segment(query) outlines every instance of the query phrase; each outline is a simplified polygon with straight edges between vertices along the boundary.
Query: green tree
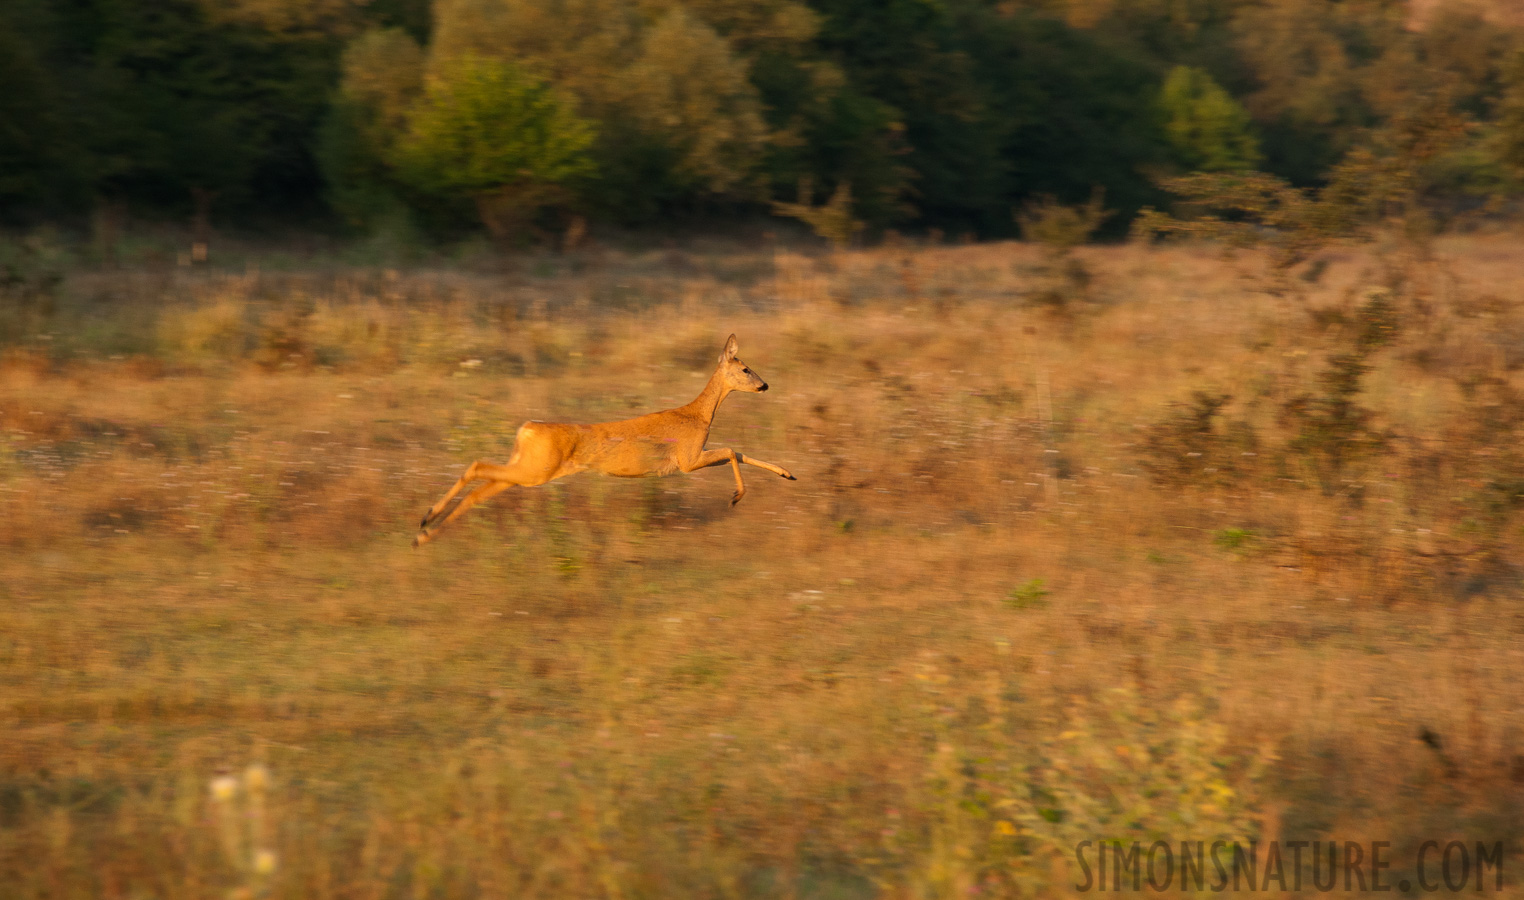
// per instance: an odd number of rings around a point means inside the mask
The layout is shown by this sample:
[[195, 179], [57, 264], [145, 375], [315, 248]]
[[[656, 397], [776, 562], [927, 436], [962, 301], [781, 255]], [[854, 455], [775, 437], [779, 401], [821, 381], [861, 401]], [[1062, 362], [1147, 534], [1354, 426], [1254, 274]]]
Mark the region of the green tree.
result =
[[[846, 76], [851, 92], [883, 105], [892, 118], [903, 196], [916, 224], [989, 236], [1014, 232], [1011, 209], [1044, 194], [1066, 202], [1081, 201], [1099, 186], [1123, 212], [1154, 200], [1157, 192], [1143, 172], [1166, 161], [1166, 147], [1152, 105], [1159, 81], [1147, 61], [1119, 52], [1115, 43], [1064, 23], [1046, 3], [900, 0], [814, 0], [823, 18], [820, 44], [825, 54]], [[843, 175], [857, 188], [861, 182], [850, 170]]]
[[676, 5], [645, 30], [639, 56], [627, 70], [620, 104], [647, 134], [662, 135], [673, 154], [673, 173], [681, 185], [718, 195], [735, 194], [755, 170], [766, 137], [755, 89], [748, 80], [746, 64], [733, 53], [723, 37]]
[[66, 108], [57, 79], [50, 78], [39, 46], [41, 10], [20, 3], [0, 11], [0, 214], [11, 220], [23, 209], [58, 211], [79, 200], [87, 192], [78, 137], [69, 129], [59, 111]]
[[588, 151], [596, 137], [595, 125], [575, 113], [571, 102], [545, 82], [511, 62], [468, 54], [444, 62], [427, 76], [423, 95], [410, 111], [406, 129], [391, 154], [400, 179], [424, 193], [465, 196], [474, 201], [483, 224], [499, 240], [510, 237], [543, 207], [567, 199], [567, 185], [594, 174], [594, 166]]
[[342, 77], [318, 137], [318, 156], [327, 185], [329, 204], [353, 226], [374, 227], [389, 217], [405, 214], [405, 205], [388, 161], [398, 138], [406, 131], [408, 112], [423, 92], [424, 52], [412, 36], [400, 29], [374, 29], [359, 36], [348, 45], [343, 54]]
[[1402, 39], [1405, 23], [1397, 15], [1398, 3], [1388, 0], [1355, 3], [1331, 3], [1326, 0], [1283, 0], [1277, 3], [1248, 5], [1235, 19], [1236, 45], [1242, 55], [1252, 87], [1244, 101], [1261, 129], [1268, 170], [1300, 184], [1314, 183], [1357, 142], [1376, 117], [1362, 89], [1362, 80], [1371, 64], [1380, 59], [1384, 50]]
[[[597, 123], [599, 138], [591, 149], [600, 173], [594, 202], [605, 214], [631, 222], [690, 208], [707, 200], [756, 200], [755, 176], [769, 139], [756, 89], [748, 77], [748, 64], [729, 39], [693, 11], [672, 0], [558, 0], [439, 0], [435, 7], [435, 39], [429, 51], [435, 59], [470, 53], [485, 57], [513, 59], [540, 74], [576, 100], [581, 113]], [[800, 22], [783, 15], [784, 27], [768, 32], [777, 15], [755, 21], [742, 3], [700, 3], [736, 34], [753, 25], [752, 47], [794, 46]], [[789, 6], [776, 0], [767, 6]]]
[[[952, 229], [986, 228], [1009, 219], [1009, 206], [1004, 201], [1006, 168], [1001, 158], [1002, 125], [991, 114], [988, 91], [965, 39], [968, 35], [952, 5], [921, 0], [815, 0], [823, 21], [819, 42], [827, 58], [844, 72], [851, 88], [844, 100], [857, 93], [882, 105], [894, 124], [895, 147], [903, 175], [895, 185], [905, 198], [896, 211], [915, 214], [925, 224]], [[832, 173], [837, 180], [861, 181], [851, 172]], [[874, 113], [871, 107], [863, 106], [860, 113]]]
[[[54, 175], [42, 193], [51, 206], [64, 197], [75, 209], [91, 202], [124, 203], [151, 214], [182, 214], [193, 208], [203, 229], [214, 200], [218, 209], [243, 212], [276, 208], [315, 212], [306, 199], [319, 195], [320, 180], [309, 149], [312, 131], [322, 115], [335, 70], [337, 41], [322, 30], [272, 31], [256, 20], [222, 15], [228, 9], [194, 0], [163, 0], [149, 4], [128, 0], [80, 0], [66, 4], [17, 0], [0, 15], [0, 27], [26, 50], [10, 67], [36, 79], [26, 93], [46, 106], [46, 114], [26, 132], [44, 136]], [[59, 179], [60, 163], [70, 177]]]
[[1496, 157], [1518, 179], [1524, 182], [1524, 49], [1513, 54], [1506, 75], [1506, 88], [1500, 101], [1496, 134], [1493, 139]]
[[1243, 171], [1255, 168], [1260, 158], [1258, 143], [1252, 132], [1249, 114], [1203, 70], [1185, 66], [1176, 66], [1165, 80], [1160, 97], [1160, 104], [1165, 117], [1164, 129], [1179, 162], [1187, 168], [1196, 171]]
[[797, 184], [852, 184], [850, 215], [879, 227], [910, 218], [916, 211], [906, 200], [915, 173], [903, 160], [908, 149], [898, 111], [850, 82], [838, 66], [825, 61], [790, 59], [775, 56], [763, 58], [751, 74], [763, 97], [765, 113], [772, 130], [763, 167], [773, 197], [795, 195], [798, 203], [810, 204], [817, 199], [809, 190], [798, 196]]
[[1000, 155], [995, 209], [983, 231], [987, 234], [1007, 233], [1013, 224], [1011, 210], [1048, 195], [1063, 203], [1083, 203], [1099, 187], [1118, 216], [1104, 230], [1122, 226], [1133, 210], [1156, 199], [1157, 190], [1145, 173], [1163, 167], [1169, 154], [1153, 104], [1158, 92], [1158, 78], [1147, 65], [1089, 32], [1072, 28], [1054, 18], [1016, 12], [1008, 15], [981, 11], [967, 15], [961, 24], [962, 41], [977, 62], [976, 75], [988, 94], [989, 113], [984, 126], [997, 136]]

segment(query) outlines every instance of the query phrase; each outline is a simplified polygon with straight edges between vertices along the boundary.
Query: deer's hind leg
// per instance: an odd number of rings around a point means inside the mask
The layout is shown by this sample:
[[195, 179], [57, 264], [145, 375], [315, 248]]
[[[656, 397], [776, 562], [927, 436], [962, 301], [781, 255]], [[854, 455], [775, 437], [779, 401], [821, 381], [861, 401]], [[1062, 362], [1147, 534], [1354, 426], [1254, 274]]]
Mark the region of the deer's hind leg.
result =
[[428, 542], [442, 529], [474, 506], [515, 485], [515, 482], [506, 480], [494, 480], [476, 488], [460, 500], [450, 514], [431, 529], [427, 528], [427, 518], [414, 539], [413, 546], [416, 547]]
[[438, 517], [445, 509], [451, 500], [457, 496], [467, 485], [478, 480], [501, 481], [510, 480], [514, 468], [511, 462], [507, 465], [499, 465], [479, 460], [473, 462], [447, 493], [427, 511], [420, 524], [420, 529], [426, 528], [430, 521]]
[[[414, 541], [415, 547], [432, 539], [438, 531], [477, 504], [512, 486], [530, 486], [539, 485], [582, 469], [568, 462], [570, 451], [576, 444], [557, 439], [556, 427], [530, 422], [519, 428], [513, 453], [507, 464], [499, 465], [479, 460], [471, 464], [463, 475], [445, 496], [429, 510]], [[488, 481], [458, 501], [454, 509], [444, 516], [449, 503], [470, 483], [479, 480]], [[438, 521], [431, 529], [429, 523]]]

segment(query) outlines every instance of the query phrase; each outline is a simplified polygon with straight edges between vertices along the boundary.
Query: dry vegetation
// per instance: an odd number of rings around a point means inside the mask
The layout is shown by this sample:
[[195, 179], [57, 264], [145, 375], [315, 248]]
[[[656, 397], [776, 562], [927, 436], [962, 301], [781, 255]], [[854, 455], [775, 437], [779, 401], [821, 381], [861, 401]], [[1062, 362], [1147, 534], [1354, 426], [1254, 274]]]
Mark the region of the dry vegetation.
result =
[[[955, 897], [1064, 892], [1072, 876], [1051, 857], [1078, 839], [1265, 837], [1396, 841], [1489, 838], [1519, 849], [1524, 772], [1520, 706], [1524, 387], [1524, 258], [1517, 235], [1457, 237], [1424, 259], [1374, 247], [1321, 256], [1287, 286], [1255, 254], [1138, 246], [1065, 250], [1062, 273], [1034, 248], [1017, 244], [805, 254], [713, 250], [546, 258], [510, 276], [428, 272], [84, 273], [29, 291], [12, 283], [0, 397], [0, 897], [612, 897]], [[710, 446], [734, 446], [793, 469], [797, 484], [748, 471], [752, 491], [733, 511], [727, 470], [645, 482], [582, 477], [500, 496], [417, 553], [408, 548], [419, 515], [473, 457], [501, 460], [523, 419], [610, 419], [691, 400], [728, 331], [773, 390], [727, 401]]]

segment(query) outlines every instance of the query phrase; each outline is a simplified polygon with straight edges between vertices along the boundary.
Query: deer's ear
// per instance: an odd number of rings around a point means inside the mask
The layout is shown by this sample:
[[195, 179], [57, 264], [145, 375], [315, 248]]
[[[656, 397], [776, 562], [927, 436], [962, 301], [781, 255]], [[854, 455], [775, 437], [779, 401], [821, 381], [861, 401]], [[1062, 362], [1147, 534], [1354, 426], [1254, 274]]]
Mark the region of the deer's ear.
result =
[[736, 336], [733, 333], [728, 339], [724, 349], [720, 357], [720, 362], [726, 362], [734, 359], [738, 352], [738, 344]]

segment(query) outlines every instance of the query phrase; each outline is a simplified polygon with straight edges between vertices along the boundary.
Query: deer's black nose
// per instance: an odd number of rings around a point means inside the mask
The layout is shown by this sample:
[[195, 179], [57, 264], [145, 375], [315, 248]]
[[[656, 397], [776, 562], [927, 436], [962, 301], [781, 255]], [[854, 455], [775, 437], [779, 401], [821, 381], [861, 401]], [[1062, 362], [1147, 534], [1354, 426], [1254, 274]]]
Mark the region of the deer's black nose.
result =
[[768, 386], [765, 382], [760, 385], [759, 392], [764, 392], [768, 390]]

